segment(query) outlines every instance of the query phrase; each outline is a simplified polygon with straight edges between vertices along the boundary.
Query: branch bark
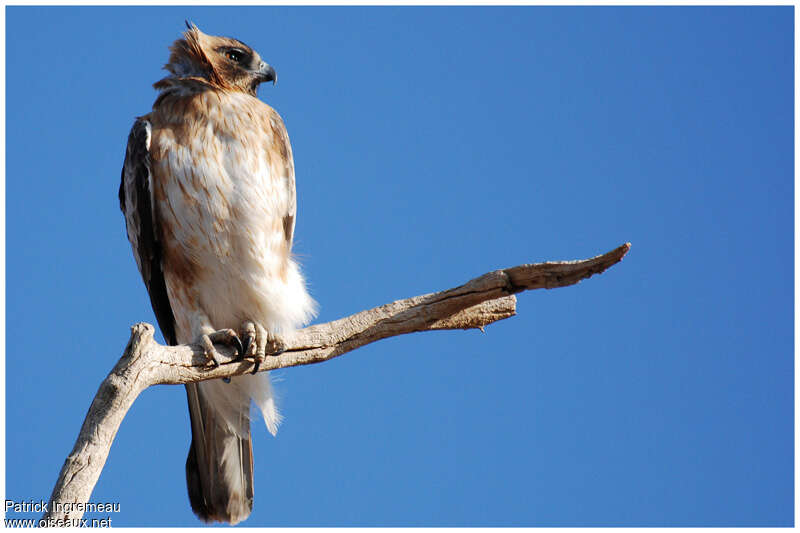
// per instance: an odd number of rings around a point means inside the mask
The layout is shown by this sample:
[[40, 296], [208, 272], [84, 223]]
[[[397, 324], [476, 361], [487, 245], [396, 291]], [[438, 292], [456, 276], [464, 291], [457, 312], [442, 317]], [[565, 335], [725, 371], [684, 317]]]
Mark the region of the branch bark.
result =
[[[528, 264], [487, 273], [456, 288], [397, 301], [334, 321], [304, 328], [285, 341], [288, 348], [281, 355], [269, 358], [260, 366], [262, 371], [323, 362], [383, 338], [420, 331], [480, 328], [516, 314], [516, 293], [528, 290], [569, 286], [609, 268], [621, 260], [631, 247], [629, 242], [607, 253], [587, 260]], [[154, 326], [144, 323], [133, 325], [131, 336], [122, 356], [100, 387], [90, 407], [73, 449], [65, 461], [47, 507], [43, 525], [78, 525], [107, 458], [113, 440], [125, 415], [139, 394], [149, 386], [159, 384], [180, 384], [236, 376], [252, 371], [253, 361], [234, 361], [235, 353], [228, 347], [216, 346], [223, 358], [217, 368], [209, 369], [202, 348], [196, 345], [164, 346], [154, 340]]]

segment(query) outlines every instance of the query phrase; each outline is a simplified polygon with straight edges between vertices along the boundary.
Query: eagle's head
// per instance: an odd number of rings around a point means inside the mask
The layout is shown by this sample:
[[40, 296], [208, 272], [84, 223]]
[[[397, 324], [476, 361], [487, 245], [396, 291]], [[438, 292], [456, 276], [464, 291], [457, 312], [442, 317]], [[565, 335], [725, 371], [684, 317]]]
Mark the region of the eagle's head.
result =
[[273, 68], [261, 59], [258, 53], [242, 42], [232, 38], [208, 35], [203, 33], [195, 25], [186, 21], [187, 29], [181, 39], [176, 40], [170, 48], [171, 53], [168, 63], [163, 67], [172, 74], [171, 78], [203, 79], [213, 86], [225, 90], [241, 91], [255, 96], [258, 84], [268, 81], [276, 82], [277, 76]]

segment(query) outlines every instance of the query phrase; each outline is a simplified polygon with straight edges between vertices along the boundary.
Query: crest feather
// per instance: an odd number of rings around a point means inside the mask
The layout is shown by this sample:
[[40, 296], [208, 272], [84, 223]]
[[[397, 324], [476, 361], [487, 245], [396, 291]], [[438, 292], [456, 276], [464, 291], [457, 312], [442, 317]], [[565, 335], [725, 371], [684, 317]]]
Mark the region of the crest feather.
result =
[[222, 88], [227, 86], [224, 80], [215, 69], [214, 65], [205, 52], [205, 46], [209, 38], [193, 23], [185, 21], [187, 28], [183, 34], [183, 38], [175, 41], [169, 48], [171, 52], [169, 62], [163, 67], [177, 77], [203, 77], [212, 84]]

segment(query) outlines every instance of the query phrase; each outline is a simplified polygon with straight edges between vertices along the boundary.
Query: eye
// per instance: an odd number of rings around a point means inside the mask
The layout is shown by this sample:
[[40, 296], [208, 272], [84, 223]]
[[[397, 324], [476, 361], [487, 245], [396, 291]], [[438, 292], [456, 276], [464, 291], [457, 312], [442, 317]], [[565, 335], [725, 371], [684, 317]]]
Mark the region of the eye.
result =
[[232, 49], [227, 51], [225, 55], [228, 59], [237, 63], [240, 63], [244, 57], [244, 53], [241, 51], [236, 49]]

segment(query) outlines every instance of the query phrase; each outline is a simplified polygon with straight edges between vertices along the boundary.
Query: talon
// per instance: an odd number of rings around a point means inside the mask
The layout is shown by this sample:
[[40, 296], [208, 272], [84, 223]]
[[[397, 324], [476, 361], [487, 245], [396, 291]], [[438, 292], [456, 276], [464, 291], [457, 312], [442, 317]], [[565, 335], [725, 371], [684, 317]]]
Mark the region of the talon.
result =
[[270, 352], [267, 354], [273, 357], [275, 357], [279, 356], [285, 352], [286, 348], [284, 346], [280, 346], [282, 347], [276, 349], [276, 351]]
[[240, 353], [236, 360], [239, 361], [244, 360], [246, 356], [249, 352], [252, 344], [252, 338], [248, 337], [247, 336], [244, 340], [243, 350]]
[[267, 355], [273, 356], [277, 356], [284, 352], [286, 348], [284, 343], [276, 336], [268, 332], [261, 324], [251, 321], [246, 321], [242, 326], [242, 336], [244, 344], [244, 357], [249, 357], [252, 349], [253, 353], [254, 366], [251, 373], [256, 374], [259, 370]]
[[256, 329], [254, 323], [247, 321], [242, 326], [242, 336], [244, 340], [244, 345], [243, 350], [241, 353], [241, 357], [237, 358], [237, 360], [242, 360], [250, 354], [251, 349], [256, 341]]
[[280, 355], [286, 351], [286, 347], [282, 340], [276, 336], [272, 334], [268, 334], [267, 341], [267, 346], [268, 350], [265, 354], [270, 356], [275, 357]]
[[244, 357], [244, 352], [242, 343], [239, 337], [234, 333], [233, 339], [235, 346], [237, 350], [237, 354], [236, 359], [239, 359]]
[[243, 351], [242, 343], [237, 334], [233, 329], [223, 329], [210, 333], [208, 336], [212, 343], [222, 344], [234, 347], [237, 351], [237, 358]]
[[218, 353], [214, 347], [209, 335], [201, 335], [200, 342], [204, 349], [204, 354], [206, 358], [208, 365], [209, 363], [213, 369], [219, 367], [219, 362], [217, 358]]

